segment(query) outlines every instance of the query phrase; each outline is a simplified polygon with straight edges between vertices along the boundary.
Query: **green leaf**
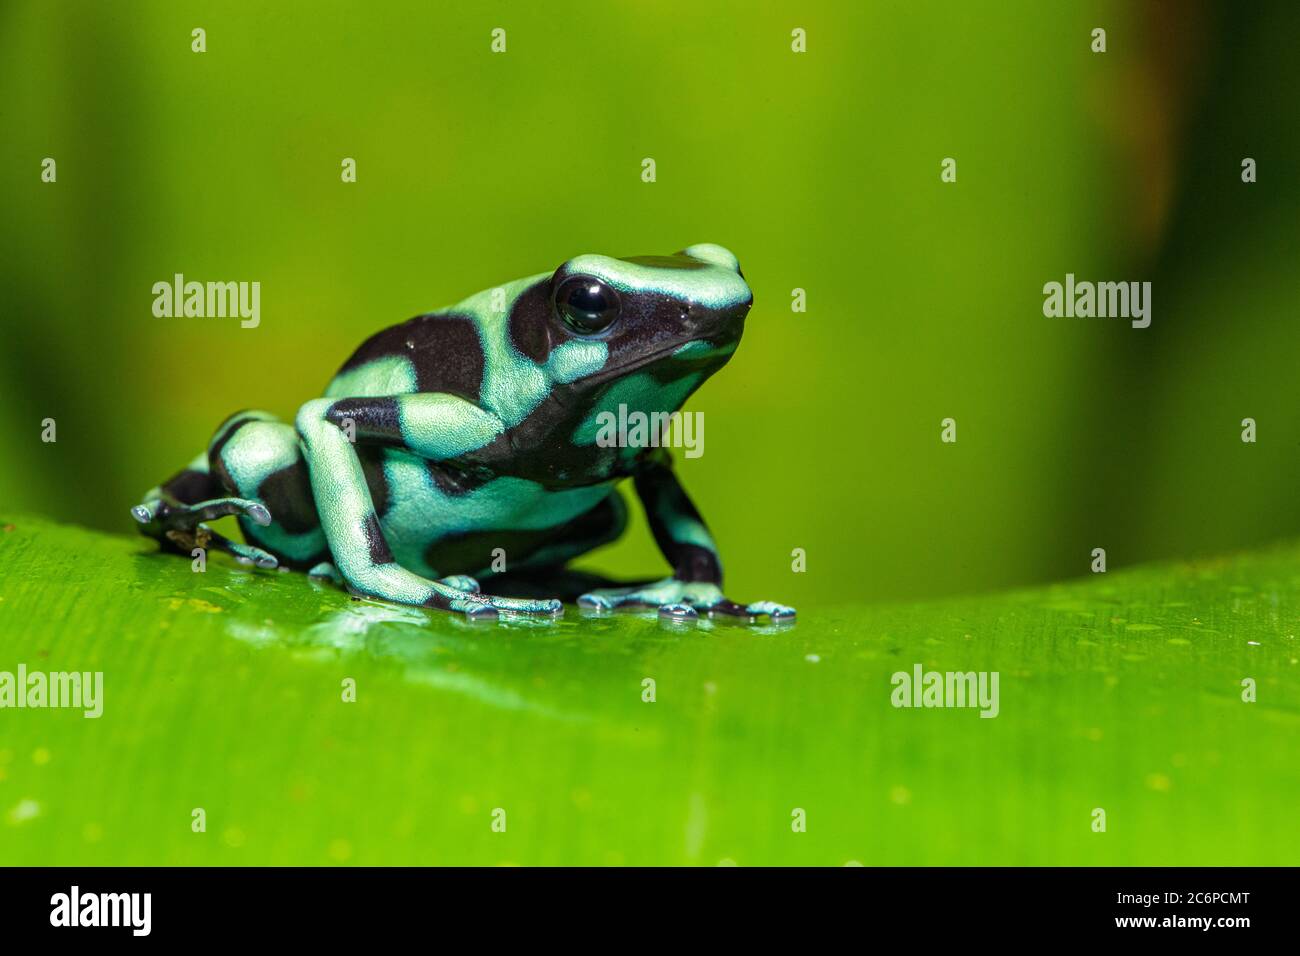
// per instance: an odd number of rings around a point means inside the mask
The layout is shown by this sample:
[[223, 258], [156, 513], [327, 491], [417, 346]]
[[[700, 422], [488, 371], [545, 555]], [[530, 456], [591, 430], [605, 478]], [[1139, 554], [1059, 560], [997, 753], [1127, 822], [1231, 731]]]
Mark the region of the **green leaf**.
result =
[[[669, 625], [641, 615], [582, 619], [572, 606], [558, 625], [472, 624], [446, 614], [360, 601], [299, 575], [247, 570], [214, 555], [201, 575], [183, 558], [156, 554], [153, 543], [18, 517], [0, 521], [0, 671], [103, 671], [103, 716], [93, 720], [74, 709], [0, 709], [0, 861], [10, 864], [623, 864], [846, 864], [1292, 864], [1300, 836], [1293, 800], [1300, 789], [1297, 619], [1300, 551], [1296, 546], [1216, 561], [1113, 572], [1054, 587], [923, 605], [807, 607], [793, 629]], [[999, 672], [999, 715], [983, 720], [976, 709], [892, 707], [891, 674], [924, 670]], [[1256, 681], [1258, 702], [1243, 702], [1243, 678]], [[1093, 832], [1093, 809], [1106, 811], [1106, 833]], [[344, 702], [344, 680], [355, 680], [356, 702]], [[796, 808], [806, 814], [806, 833], [792, 829]], [[195, 833], [192, 813], [201, 807], [207, 828]], [[492, 829], [496, 809], [505, 810], [505, 832]], [[642, 701], [646, 678], [654, 681], [654, 702]]]

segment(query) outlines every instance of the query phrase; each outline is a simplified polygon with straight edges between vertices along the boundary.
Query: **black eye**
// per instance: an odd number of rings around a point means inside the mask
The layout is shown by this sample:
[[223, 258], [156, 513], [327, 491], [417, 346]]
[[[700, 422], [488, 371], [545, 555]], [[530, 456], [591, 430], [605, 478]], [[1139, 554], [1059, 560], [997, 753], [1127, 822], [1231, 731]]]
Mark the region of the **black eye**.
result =
[[610, 327], [619, 316], [620, 302], [616, 291], [600, 280], [589, 276], [570, 276], [561, 282], [555, 293], [555, 306], [567, 325], [580, 335], [591, 335], [599, 333]]

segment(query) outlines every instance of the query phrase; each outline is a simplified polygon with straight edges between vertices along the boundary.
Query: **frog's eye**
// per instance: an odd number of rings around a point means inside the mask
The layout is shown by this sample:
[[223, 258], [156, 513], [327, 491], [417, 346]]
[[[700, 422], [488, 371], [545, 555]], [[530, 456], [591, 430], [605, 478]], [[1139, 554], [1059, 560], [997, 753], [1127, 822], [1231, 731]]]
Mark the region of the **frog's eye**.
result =
[[620, 312], [620, 301], [617, 292], [605, 283], [595, 277], [578, 275], [565, 278], [555, 291], [555, 307], [566, 324], [580, 335], [594, 335], [608, 329], [618, 317]]

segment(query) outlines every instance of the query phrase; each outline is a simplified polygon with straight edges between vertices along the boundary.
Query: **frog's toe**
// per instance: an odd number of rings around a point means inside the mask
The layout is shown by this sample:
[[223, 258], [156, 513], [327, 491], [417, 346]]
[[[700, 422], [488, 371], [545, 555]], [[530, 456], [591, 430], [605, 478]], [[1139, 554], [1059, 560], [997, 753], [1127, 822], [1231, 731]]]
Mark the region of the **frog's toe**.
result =
[[203, 526], [210, 536], [212, 543], [220, 549], [232, 554], [239, 563], [269, 570], [279, 567], [279, 561], [274, 555], [260, 548], [220, 537]]
[[661, 619], [677, 621], [693, 620], [698, 618], [698, 612], [690, 605], [678, 603], [661, 605], [658, 610], [658, 614]]
[[481, 590], [479, 583], [475, 578], [467, 575], [450, 575], [439, 579], [439, 583], [443, 584], [461, 591], [472, 593], [479, 593]]
[[577, 602], [581, 610], [592, 612], [602, 612], [618, 609], [655, 609], [671, 605], [682, 604], [697, 605], [704, 599], [704, 595], [691, 592], [692, 585], [688, 585], [674, 579], [666, 579], [643, 585], [620, 588], [599, 589], [580, 595]]
[[229, 539], [215, 531], [205, 524], [199, 524], [190, 531], [173, 529], [166, 531], [166, 538], [185, 552], [194, 548], [215, 549], [231, 555], [240, 564], [269, 570], [279, 567], [279, 560], [275, 555], [259, 547]]
[[[563, 610], [563, 603], [557, 599], [535, 599], [513, 598], [465, 591], [462, 597], [455, 598], [451, 603], [451, 609], [463, 611], [472, 617], [482, 617], [495, 616], [499, 612], [517, 615], [542, 615], [552, 617], [560, 615]], [[491, 615], [473, 613], [486, 607], [491, 611]]]
[[548, 615], [553, 617], [562, 614], [564, 604], [558, 599], [529, 599], [492, 596], [489, 600], [494, 607], [500, 610], [515, 613]]
[[575, 602], [581, 611], [604, 612], [614, 609], [614, 602], [609, 596], [596, 592], [590, 592], [580, 595]]
[[272, 516], [269, 510], [263, 504], [256, 502], [251, 502], [244, 509], [245, 514], [257, 524], [264, 527], [269, 526], [272, 520]]
[[796, 612], [794, 608], [769, 601], [761, 601], [741, 604], [725, 599], [707, 608], [710, 617], [717, 615], [744, 619], [751, 623], [757, 623], [765, 616], [772, 624], [784, 624], [793, 623], [796, 619]]
[[746, 605], [746, 611], [752, 616], [756, 617], [767, 616], [772, 623], [793, 623], [797, 617], [797, 611], [792, 607], [769, 601], [759, 601]]
[[131, 514], [135, 520], [142, 524], [147, 524], [153, 520], [153, 512], [146, 504], [140, 504], [131, 508]]
[[481, 604], [468, 607], [464, 609], [464, 613], [467, 619], [473, 621], [488, 621], [498, 619], [499, 613], [496, 608], [488, 604]]

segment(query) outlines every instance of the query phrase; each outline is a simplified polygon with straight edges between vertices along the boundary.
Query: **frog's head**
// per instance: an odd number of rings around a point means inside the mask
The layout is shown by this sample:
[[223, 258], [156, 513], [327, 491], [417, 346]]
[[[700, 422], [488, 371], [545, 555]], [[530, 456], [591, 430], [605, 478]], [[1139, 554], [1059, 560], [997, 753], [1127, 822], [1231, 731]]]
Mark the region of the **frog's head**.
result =
[[[519, 280], [503, 324], [490, 327], [508, 343], [501, 372], [488, 375], [482, 390], [487, 407], [503, 417], [523, 416], [490, 464], [493, 468], [553, 485], [591, 483], [624, 470], [647, 449], [638, 443], [607, 445], [600, 438], [607, 416], [638, 412], [648, 415], [676, 412], [695, 389], [728, 361], [738, 345], [753, 297], [733, 253], [718, 245], [698, 243], [672, 255], [618, 258], [583, 254], [564, 263], [552, 274]], [[519, 385], [544, 380], [547, 386], [544, 397]]]
[[663, 381], [690, 374], [698, 383], [724, 364], [738, 345], [753, 297], [734, 254], [717, 244], [696, 244], [670, 256], [640, 256], [621, 259], [598, 255], [580, 255], [560, 265], [535, 301], [546, 313], [531, 320], [545, 326], [548, 351], [564, 353], [564, 346], [575, 344], [569, 351], [587, 353], [587, 344], [602, 346], [605, 357], [598, 371], [582, 377], [590, 385], [617, 380], [644, 368]]

